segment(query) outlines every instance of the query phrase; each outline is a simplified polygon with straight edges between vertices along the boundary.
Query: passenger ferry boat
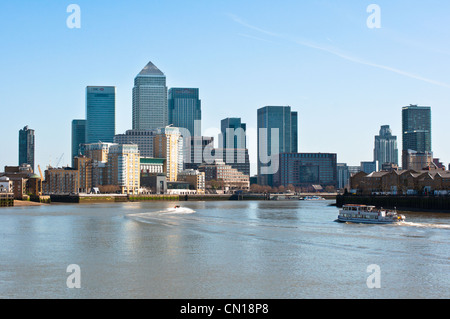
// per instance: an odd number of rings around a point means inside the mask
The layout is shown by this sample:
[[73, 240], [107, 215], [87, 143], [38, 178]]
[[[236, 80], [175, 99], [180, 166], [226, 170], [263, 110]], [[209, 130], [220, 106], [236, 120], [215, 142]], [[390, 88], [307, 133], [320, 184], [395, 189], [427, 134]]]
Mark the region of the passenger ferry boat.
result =
[[344, 205], [340, 211], [337, 221], [342, 222], [360, 223], [377, 224], [390, 224], [397, 223], [401, 222], [405, 220], [405, 216], [397, 214], [397, 211], [392, 211], [386, 210], [382, 208], [378, 210], [375, 206], [357, 205]]

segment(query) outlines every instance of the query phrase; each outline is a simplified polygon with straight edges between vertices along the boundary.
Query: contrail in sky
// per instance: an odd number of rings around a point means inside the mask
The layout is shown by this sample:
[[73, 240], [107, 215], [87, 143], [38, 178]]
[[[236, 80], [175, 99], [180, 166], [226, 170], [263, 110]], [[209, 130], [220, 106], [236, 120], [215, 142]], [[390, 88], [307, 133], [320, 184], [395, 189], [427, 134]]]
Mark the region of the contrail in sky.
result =
[[247, 28], [251, 29], [269, 36], [275, 37], [290, 41], [300, 45], [332, 54], [346, 60], [359, 64], [369, 66], [388, 71], [401, 75], [414, 79], [426, 82], [431, 84], [440, 86], [450, 88], [450, 84], [445, 83], [426, 78], [415, 74], [391, 67], [371, 62], [355, 57], [349, 55], [341, 52], [335, 48], [331, 47], [327, 47], [319, 45], [309, 42], [301, 40], [277, 33], [266, 30], [250, 24], [246, 22], [239, 17], [233, 14], [227, 14], [231, 19], [237, 23]]

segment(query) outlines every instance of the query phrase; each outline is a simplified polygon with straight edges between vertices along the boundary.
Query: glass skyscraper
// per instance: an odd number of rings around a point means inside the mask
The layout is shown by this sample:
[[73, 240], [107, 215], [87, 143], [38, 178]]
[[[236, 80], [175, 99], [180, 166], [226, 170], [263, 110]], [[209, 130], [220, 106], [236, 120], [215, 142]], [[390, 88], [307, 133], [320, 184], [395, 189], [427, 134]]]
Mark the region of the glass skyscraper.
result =
[[[290, 106], [266, 106], [257, 110], [258, 146], [258, 184], [273, 186], [273, 175], [278, 169], [276, 161], [280, 153], [298, 153], [298, 112], [292, 112]], [[272, 140], [272, 129], [278, 129], [278, 140]], [[275, 170], [270, 174], [265, 174], [263, 169], [270, 166]], [[269, 163], [263, 159], [267, 156], [272, 157], [272, 161]]]
[[431, 107], [425, 106], [410, 105], [410, 106], [403, 107], [402, 112], [402, 154], [403, 160], [402, 158], [403, 169], [407, 166], [405, 162], [408, 151], [414, 151], [420, 153], [432, 153], [431, 124]]
[[86, 91], [86, 144], [99, 142], [112, 143], [114, 139], [115, 131], [115, 112], [116, 90], [115, 86], [87, 86]]
[[201, 136], [201, 101], [199, 98], [199, 88], [171, 88], [168, 93], [168, 109], [169, 125], [171, 124], [175, 127], [185, 128], [189, 130], [191, 136]]
[[86, 142], [86, 120], [76, 119], [75, 118], [72, 122], [72, 168], [74, 165], [74, 157], [79, 155], [80, 151], [80, 144], [85, 144]]
[[[221, 139], [220, 143], [223, 143], [218, 147], [229, 148], [241, 148], [246, 149], [246, 124], [241, 122], [241, 118], [227, 118], [222, 120], [221, 121]], [[228, 136], [227, 131], [228, 129], [232, 129], [233, 135]]]
[[168, 105], [166, 79], [165, 75], [150, 61], [135, 78], [132, 97], [132, 128], [135, 130], [152, 129], [163, 128], [168, 125]]
[[23, 129], [19, 130], [19, 165], [25, 164], [29, 164], [34, 172], [35, 158], [35, 132], [33, 129], [29, 129], [27, 125]]
[[374, 155], [374, 161], [378, 161], [379, 169], [381, 169], [382, 165], [386, 163], [398, 164], [398, 158], [397, 137], [393, 135], [389, 125], [381, 126], [380, 132], [378, 136], [375, 136]]

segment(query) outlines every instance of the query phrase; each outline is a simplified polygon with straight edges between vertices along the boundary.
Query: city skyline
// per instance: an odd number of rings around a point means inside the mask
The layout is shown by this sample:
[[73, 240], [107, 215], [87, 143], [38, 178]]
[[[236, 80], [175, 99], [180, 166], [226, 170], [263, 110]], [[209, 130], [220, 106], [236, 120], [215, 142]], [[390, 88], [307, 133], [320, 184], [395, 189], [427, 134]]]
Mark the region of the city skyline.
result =
[[[406, 2], [393, 4], [380, 0], [383, 22], [381, 30], [366, 27], [367, 5], [344, 2], [338, 6], [328, 1], [312, 4], [298, 4], [288, 1], [278, 5], [262, 4], [254, 13], [252, 3], [240, 4], [232, 1], [226, 6], [219, 4], [199, 5], [178, 4], [180, 11], [169, 11], [175, 3], [151, 5], [143, 3], [124, 5], [80, 1], [83, 23], [78, 31], [65, 27], [65, 5], [31, 6], [17, 10], [14, 4], [8, 4], [1, 14], [3, 30], [15, 30], [2, 41], [16, 52], [27, 52], [25, 45], [32, 45], [36, 52], [34, 64], [27, 70], [31, 75], [42, 74], [41, 83], [32, 86], [27, 96], [18, 94], [17, 75], [25, 72], [22, 66], [13, 62], [25, 56], [3, 52], [2, 101], [11, 119], [6, 124], [7, 139], [1, 142], [2, 155], [0, 166], [15, 165], [18, 151], [17, 140], [14, 136], [21, 127], [28, 125], [37, 131], [36, 166], [54, 165], [64, 153], [62, 165], [71, 164], [70, 127], [72, 119], [84, 118], [84, 87], [91, 85], [109, 85], [117, 87], [117, 108], [116, 135], [132, 128], [131, 96], [133, 78], [148, 61], [154, 62], [167, 75], [167, 87], [195, 87], [201, 90], [203, 126], [204, 135], [213, 128], [220, 132], [220, 120], [232, 116], [241, 117], [249, 129], [256, 129], [256, 110], [266, 105], [290, 105], [299, 115], [299, 152], [315, 152], [338, 153], [338, 162], [354, 165], [373, 157], [373, 138], [381, 125], [389, 124], [396, 136], [401, 134], [401, 108], [408, 104], [429, 105], [433, 108], [433, 153], [447, 164], [450, 160], [450, 152], [446, 146], [445, 114], [450, 97], [445, 80], [446, 69], [445, 58], [450, 50], [440, 39], [448, 35], [448, 29], [437, 28], [446, 15], [418, 2], [407, 2], [412, 16], [423, 16], [422, 22], [412, 21], [402, 13]], [[192, 31], [186, 39], [180, 38], [176, 46], [184, 45], [183, 58], [177, 58], [168, 38], [179, 24], [174, 23], [184, 9], [201, 16], [209, 13], [210, 17], [185, 28]], [[150, 28], [161, 21], [167, 27], [148, 44], [139, 41], [140, 50], [136, 50], [137, 34], [131, 36], [131, 29], [141, 26]], [[125, 49], [115, 50], [119, 45], [93, 36], [108, 29], [117, 31], [113, 38]], [[152, 7], [159, 17], [154, 21], [138, 19], [146, 14], [139, 5]], [[252, 164], [252, 176], [255, 172], [256, 141], [248, 141]], [[278, 20], [268, 21], [264, 19], [268, 11], [277, 13]], [[48, 22], [32, 19], [46, 11]], [[18, 11], [24, 18], [19, 26], [14, 19]], [[130, 13], [128, 18], [121, 19], [119, 13], [125, 10]], [[193, 41], [202, 44], [194, 49], [187, 45]], [[111, 13], [97, 18], [101, 8]], [[207, 46], [200, 43], [203, 38], [211, 39]], [[58, 71], [63, 63], [69, 72]], [[300, 17], [296, 20], [288, 19], [294, 13]], [[42, 38], [42, 34], [49, 34], [49, 39]], [[16, 40], [21, 34], [24, 42]], [[283, 81], [269, 81], [278, 77]], [[350, 125], [348, 118], [355, 119]]]

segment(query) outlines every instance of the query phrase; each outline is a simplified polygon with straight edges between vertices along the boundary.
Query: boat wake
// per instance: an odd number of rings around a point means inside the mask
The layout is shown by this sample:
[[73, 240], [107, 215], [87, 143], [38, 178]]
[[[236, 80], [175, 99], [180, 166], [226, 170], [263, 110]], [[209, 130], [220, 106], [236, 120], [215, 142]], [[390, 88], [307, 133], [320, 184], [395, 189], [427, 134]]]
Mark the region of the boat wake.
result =
[[400, 222], [399, 225], [406, 226], [416, 227], [425, 228], [434, 228], [445, 229], [449, 229], [450, 231], [450, 225], [446, 224], [442, 224], [424, 223], [420, 223], [410, 222], [402, 221], [404, 222]]
[[195, 210], [185, 207], [176, 207], [172, 208], [169, 208], [162, 210], [151, 212], [144, 213], [128, 214], [125, 217], [138, 221], [144, 222], [155, 221], [160, 219], [162, 220], [166, 219], [163, 217], [166, 217], [180, 215], [192, 214], [196, 212]]

